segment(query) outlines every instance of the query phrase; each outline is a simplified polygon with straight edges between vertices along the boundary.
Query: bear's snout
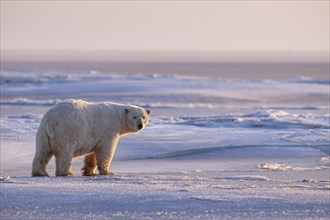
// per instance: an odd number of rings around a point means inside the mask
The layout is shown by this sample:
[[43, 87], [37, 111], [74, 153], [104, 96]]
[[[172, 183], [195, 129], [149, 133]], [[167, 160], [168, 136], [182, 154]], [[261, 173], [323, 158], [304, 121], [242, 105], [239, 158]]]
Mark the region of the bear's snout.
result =
[[140, 122], [140, 124], [138, 124], [138, 128], [140, 131], [143, 127], [143, 126]]

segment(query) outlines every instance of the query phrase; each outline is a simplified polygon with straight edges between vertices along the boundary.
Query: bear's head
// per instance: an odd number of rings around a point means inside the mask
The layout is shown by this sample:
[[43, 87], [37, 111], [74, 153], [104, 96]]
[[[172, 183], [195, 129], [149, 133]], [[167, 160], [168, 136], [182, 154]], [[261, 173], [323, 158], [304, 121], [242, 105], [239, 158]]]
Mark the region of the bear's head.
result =
[[131, 107], [125, 109], [126, 115], [126, 121], [129, 132], [137, 133], [143, 129], [147, 125], [150, 113], [150, 110], [146, 110], [142, 108], [138, 107]]

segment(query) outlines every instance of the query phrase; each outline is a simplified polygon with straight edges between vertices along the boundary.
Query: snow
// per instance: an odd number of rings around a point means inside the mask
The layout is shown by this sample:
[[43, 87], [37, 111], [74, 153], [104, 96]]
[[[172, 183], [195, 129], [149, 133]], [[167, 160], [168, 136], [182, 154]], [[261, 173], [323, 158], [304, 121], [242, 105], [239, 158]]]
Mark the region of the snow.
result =
[[286, 164], [274, 163], [265, 163], [267, 164], [258, 165], [258, 168], [264, 169], [275, 170], [279, 170], [283, 171], [290, 170], [302, 170], [300, 171], [307, 170], [314, 170], [323, 169], [328, 169], [328, 167], [324, 166], [319, 166], [312, 168], [294, 167], [290, 166]]
[[[187, 219], [208, 218], [241, 218], [245, 217], [254, 218], [289, 218], [293, 216], [300, 218], [324, 218], [329, 214], [327, 189], [322, 182], [301, 182], [292, 181], [284, 182], [273, 178], [270, 182], [268, 177], [252, 175], [226, 176], [232, 174], [227, 172], [189, 172], [185, 174], [178, 173], [150, 174], [123, 174], [113, 177], [51, 177], [42, 178], [16, 177], [15, 182], [1, 183], [6, 190], [2, 190], [2, 219], [13, 217], [17, 219], [35, 219], [50, 218], [81, 219], [87, 218], [100, 219], [108, 218], [125, 219], [142, 219], [151, 218], [172, 219], [183, 218]], [[300, 195], [304, 195], [303, 200]]]
[[[50, 70], [40, 71], [20, 70], [15, 71], [1, 70], [0, 130], [1, 134], [1, 168], [0, 172], [1, 206], [0, 219], [7, 219], [205, 219], [266, 219], [326, 219], [330, 214], [330, 166], [329, 159], [330, 147], [329, 80], [300, 76], [284, 80], [262, 79], [234, 79], [230, 78], [131, 73], [120, 74], [90, 70], [82, 71]], [[74, 177], [54, 177], [55, 169], [54, 158], [50, 162], [47, 169], [51, 177], [38, 178], [30, 177], [34, 148], [35, 135], [42, 117], [51, 105], [69, 98], [78, 98], [96, 102], [110, 101], [138, 105], [151, 109], [150, 123], [140, 134], [124, 136], [120, 141], [110, 168], [117, 176], [82, 177], [80, 173], [84, 158], [76, 158], [73, 162]]]
[[253, 180], [266, 181], [270, 181], [270, 179], [264, 176], [256, 175], [246, 175], [242, 176], [235, 176], [225, 177], [222, 179], [237, 180], [243, 181], [246, 180], [246, 181]]

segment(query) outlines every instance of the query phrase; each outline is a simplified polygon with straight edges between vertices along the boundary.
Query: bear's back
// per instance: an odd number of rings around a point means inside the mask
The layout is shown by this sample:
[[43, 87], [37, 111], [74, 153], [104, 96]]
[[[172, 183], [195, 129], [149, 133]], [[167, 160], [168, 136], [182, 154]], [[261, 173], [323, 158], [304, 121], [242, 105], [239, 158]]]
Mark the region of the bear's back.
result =
[[73, 115], [78, 114], [84, 110], [89, 104], [90, 103], [80, 100], [70, 100], [72, 99], [68, 100], [58, 103], [52, 107], [46, 112], [45, 116], [50, 119], [50, 117], [53, 121], [55, 119], [54, 117], [66, 118]]
[[46, 128], [49, 135], [56, 133], [64, 133], [60, 135], [62, 135], [66, 132], [72, 132], [78, 130], [84, 130], [84, 127], [86, 127], [87, 120], [84, 113], [85, 109], [89, 104], [86, 102], [79, 100], [66, 100], [55, 105], [46, 112], [42, 119], [41, 125], [45, 125]]

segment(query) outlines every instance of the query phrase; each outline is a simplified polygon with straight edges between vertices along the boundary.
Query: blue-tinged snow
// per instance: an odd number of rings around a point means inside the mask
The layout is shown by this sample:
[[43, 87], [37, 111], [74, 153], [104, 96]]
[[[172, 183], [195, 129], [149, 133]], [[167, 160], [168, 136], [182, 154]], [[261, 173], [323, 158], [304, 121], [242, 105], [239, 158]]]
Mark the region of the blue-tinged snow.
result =
[[[250, 219], [261, 218], [325, 218], [329, 213], [329, 162], [330, 142], [329, 81], [300, 76], [283, 80], [261, 79], [228, 79], [224, 78], [132, 73], [121, 74], [92, 71], [49, 70], [32, 72], [26, 71], [2, 71], [0, 79], [1, 91], [0, 109], [1, 153], [1, 215], [2, 219], [41, 219], [45, 218], [96, 219], [116, 218], [121, 219], [174, 219], [178, 218], [193, 219], [243, 218], [247, 215]], [[29, 178], [35, 146], [35, 135], [42, 117], [49, 107], [68, 98], [82, 99], [94, 102], [108, 101], [136, 105], [151, 109], [151, 117], [148, 126], [139, 135], [128, 135], [120, 139], [110, 170], [119, 174], [115, 177], [80, 177], [82, 158], [74, 159], [73, 170], [78, 177], [58, 178]], [[50, 175], [54, 175], [55, 168], [53, 158], [47, 168]]]
[[[329, 82], [325, 80], [315, 80], [311, 78], [299, 77], [283, 80], [260, 79], [256, 80], [228, 79], [209, 77], [197, 77], [170, 75], [144, 74], [129, 73], [125, 74], [100, 73], [95, 71], [85, 72], [52, 71], [46, 72], [17, 72], [3, 71], [1, 75], [1, 103], [2, 112], [1, 119], [2, 142], [20, 137], [24, 143], [24, 138], [29, 139], [30, 156], [34, 153], [33, 139], [43, 112], [52, 105], [68, 98], [78, 98], [96, 102], [110, 101], [138, 105], [151, 109], [152, 113], [149, 126], [139, 135], [127, 136], [122, 139], [115, 157], [122, 160], [154, 157], [158, 155], [167, 154], [176, 151], [220, 147], [250, 145], [269, 145], [274, 147], [284, 145], [310, 146], [329, 152], [329, 130], [330, 126], [329, 103]], [[15, 114], [16, 109], [24, 109], [19, 114]], [[36, 115], [33, 109], [41, 109]], [[8, 157], [2, 154], [2, 161]]]

